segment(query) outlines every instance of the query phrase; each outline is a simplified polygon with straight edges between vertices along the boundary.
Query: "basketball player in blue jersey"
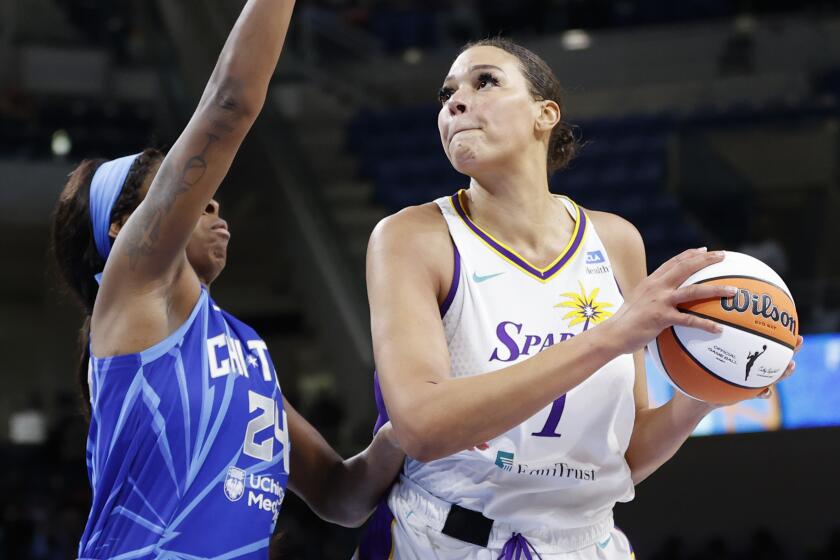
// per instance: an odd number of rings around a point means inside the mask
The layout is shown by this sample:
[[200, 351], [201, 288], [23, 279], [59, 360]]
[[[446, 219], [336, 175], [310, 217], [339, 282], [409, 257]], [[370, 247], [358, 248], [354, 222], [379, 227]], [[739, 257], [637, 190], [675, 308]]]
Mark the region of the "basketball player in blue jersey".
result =
[[208, 288], [224, 267], [230, 234], [213, 197], [244, 138], [259, 113], [287, 31], [294, 3], [290, 0], [248, 0], [232, 31], [192, 119], [167, 155], [151, 150], [111, 161], [85, 161], [72, 174], [59, 199], [53, 226], [54, 251], [62, 274], [89, 314], [81, 381], [89, 400], [90, 424], [86, 456], [94, 500], [77, 555], [84, 559], [174, 558], [266, 559], [272, 531], [288, 485], [325, 519], [345, 525], [361, 525], [396, 475], [404, 458], [388, 430], [359, 455], [344, 461], [284, 399], [266, 344], [255, 331], [215, 305]]
[[425, 205], [408, 208], [380, 222], [370, 239], [367, 270], [381, 422], [390, 417], [397, 438], [408, 457], [400, 480], [371, 519], [355, 556], [363, 560], [535, 558], [546, 560], [631, 559], [629, 540], [613, 526], [613, 504], [632, 499], [635, 486], [672, 456], [712, 406], [678, 394], [657, 410], [649, 407], [642, 353], [643, 346], [669, 325], [685, 325], [717, 333], [716, 324], [675, 310], [680, 301], [730, 296], [734, 289], [700, 285], [678, 288], [690, 274], [723, 258], [720, 253], [697, 249], [681, 253], [647, 277], [643, 242], [636, 228], [618, 216], [580, 208], [572, 200], [550, 194], [547, 178], [571, 159], [577, 146], [569, 125], [562, 121], [561, 90], [556, 77], [540, 57], [508, 40], [492, 39], [467, 46], [453, 63], [441, 89], [438, 125], [444, 151], [455, 169], [470, 177], [469, 188]]

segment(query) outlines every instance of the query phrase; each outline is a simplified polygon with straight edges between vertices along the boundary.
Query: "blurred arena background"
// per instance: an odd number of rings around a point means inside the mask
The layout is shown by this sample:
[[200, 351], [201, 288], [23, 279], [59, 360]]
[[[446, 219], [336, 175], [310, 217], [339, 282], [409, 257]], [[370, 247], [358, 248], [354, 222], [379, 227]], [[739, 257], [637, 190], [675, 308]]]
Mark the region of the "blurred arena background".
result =
[[[218, 196], [233, 234], [227, 272], [214, 289], [214, 297], [260, 332], [270, 346], [287, 396], [345, 455], [363, 447], [373, 426], [372, 361], [364, 279], [365, 242], [375, 223], [390, 212], [452, 192], [466, 183], [446, 162], [436, 133], [436, 91], [461, 43], [500, 32], [524, 43], [550, 63], [567, 89], [567, 115], [587, 145], [569, 169], [556, 175], [551, 187], [592, 208], [613, 211], [633, 221], [646, 239], [649, 270], [685, 247], [705, 245], [743, 251], [763, 259], [785, 278], [797, 302], [806, 343], [794, 378], [782, 384], [775, 400], [744, 404], [712, 414], [674, 460], [637, 488], [636, 501], [617, 507], [617, 519], [644, 560], [790, 559], [840, 560], [840, 122], [840, 2], [833, 0], [521, 0], [449, 1], [299, 0], [291, 34], [264, 110]], [[0, 0], [0, 239], [3, 257], [0, 279], [0, 559], [72, 559], [90, 502], [84, 459], [85, 424], [73, 384], [80, 316], [59, 288], [48, 255], [48, 217], [69, 170], [83, 158], [132, 154], [147, 145], [168, 148], [185, 124], [242, 2], [233, 0]], [[296, 559], [349, 558], [357, 532], [322, 524], [289, 494], [277, 525], [281, 536], [277, 557]], [[650, 365], [650, 391], [656, 403], [668, 399], [670, 389]]]

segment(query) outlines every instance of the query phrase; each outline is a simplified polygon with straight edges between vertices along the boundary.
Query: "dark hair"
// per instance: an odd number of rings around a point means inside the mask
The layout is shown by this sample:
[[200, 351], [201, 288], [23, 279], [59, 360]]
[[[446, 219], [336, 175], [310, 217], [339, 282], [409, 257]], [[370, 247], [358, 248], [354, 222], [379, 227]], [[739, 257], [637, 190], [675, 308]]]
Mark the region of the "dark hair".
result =
[[[81, 350], [77, 374], [77, 380], [83, 399], [83, 406], [86, 413], [90, 413], [89, 390], [87, 382], [87, 365], [89, 358], [89, 333], [90, 319], [98, 290], [94, 275], [103, 270], [105, 262], [96, 249], [89, 209], [90, 184], [96, 171], [106, 160], [102, 159], [89, 159], [81, 162], [70, 175], [61, 193], [53, 215], [51, 231], [52, 251], [61, 279], [80, 305], [86, 317], [80, 333]], [[161, 151], [149, 148], [143, 151], [131, 166], [124, 186], [115, 204], [110, 216], [111, 223], [119, 221], [133, 212], [141, 201], [141, 188], [148, 174], [164, 157]]]
[[522, 73], [528, 83], [531, 96], [536, 100], [554, 100], [560, 108], [561, 113], [561, 120], [553, 129], [550, 137], [548, 151], [548, 171], [549, 175], [567, 166], [577, 153], [580, 147], [577, 139], [574, 133], [575, 127], [562, 119], [564, 113], [563, 98], [563, 89], [555, 74], [543, 59], [523, 46], [501, 37], [494, 37], [468, 43], [461, 48], [461, 53], [473, 47], [488, 46], [499, 48], [516, 57], [519, 61]]

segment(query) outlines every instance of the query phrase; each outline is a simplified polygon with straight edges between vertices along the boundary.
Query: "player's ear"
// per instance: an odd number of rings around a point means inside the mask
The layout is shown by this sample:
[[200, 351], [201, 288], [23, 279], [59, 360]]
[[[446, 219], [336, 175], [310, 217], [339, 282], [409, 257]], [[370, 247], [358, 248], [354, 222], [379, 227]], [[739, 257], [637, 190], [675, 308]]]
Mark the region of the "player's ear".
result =
[[120, 220], [111, 223], [109, 228], [108, 235], [113, 239], [115, 239], [128, 219], [127, 215], [120, 218]]
[[541, 100], [536, 103], [537, 115], [534, 128], [538, 131], [550, 131], [560, 123], [561, 115], [559, 106], [554, 100]]

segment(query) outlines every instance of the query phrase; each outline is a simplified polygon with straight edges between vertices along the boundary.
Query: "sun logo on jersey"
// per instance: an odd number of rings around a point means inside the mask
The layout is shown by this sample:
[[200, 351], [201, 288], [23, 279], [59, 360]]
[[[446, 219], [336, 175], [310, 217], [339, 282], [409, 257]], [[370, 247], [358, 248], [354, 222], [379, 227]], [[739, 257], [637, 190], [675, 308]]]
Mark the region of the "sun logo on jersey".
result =
[[591, 293], [587, 294], [586, 289], [579, 280], [580, 293], [568, 292], [560, 296], [569, 300], [557, 304], [553, 307], [560, 308], [572, 308], [572, 310], [565, 314], [562, 319], [572, 319], [568, 326], [572, 327], [582, 323], [584, 332], [591, 325], [595, 325], [613, 315], [607, 308], [613, 307], [613, 303], [596, 301], [599, 292], [599, 288], [595, 288]]

